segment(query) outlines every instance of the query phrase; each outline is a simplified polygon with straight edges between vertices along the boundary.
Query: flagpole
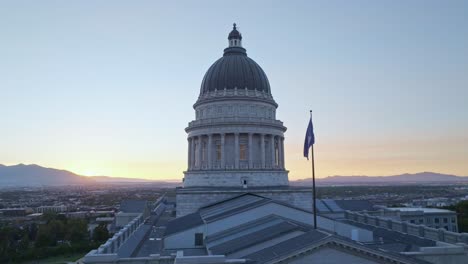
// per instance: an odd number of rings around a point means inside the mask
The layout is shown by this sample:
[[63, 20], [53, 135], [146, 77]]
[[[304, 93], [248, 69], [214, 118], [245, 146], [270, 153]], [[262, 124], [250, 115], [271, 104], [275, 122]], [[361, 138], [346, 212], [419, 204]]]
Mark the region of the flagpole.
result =
[[[314, 156], [314, 144], [312, 144], [311, 147], [311, 156], [312, 160], [311, 161], [312, 171], [312, 175], [313, 193], [313, 206], [314, 224], [314, 229], [317, 229], [317, 220], [316, 201], [316, 194], [315, 175]], [[312, 121], [312, 110], [310, 110], [310, 117]]]

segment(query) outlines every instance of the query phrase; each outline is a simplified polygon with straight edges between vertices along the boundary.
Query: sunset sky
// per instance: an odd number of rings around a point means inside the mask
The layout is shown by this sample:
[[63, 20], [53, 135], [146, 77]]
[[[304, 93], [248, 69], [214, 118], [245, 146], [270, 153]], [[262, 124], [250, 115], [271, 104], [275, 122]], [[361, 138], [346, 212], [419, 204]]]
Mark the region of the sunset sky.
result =
[[290, 179], [307, 178], [310, 174], [310, 163], [301, 155], [310, 108], [314, 111], [316, 170], [318, 177], [333, 175], [385, 175], [431, 171], [468, 176], [468, 1], [151, 1], [0, 1], [0, 164], [10, 165], [23, 163], [70, 170], [79, 174], [158, 179], [181, 179], [187, 163], [187, 141], [184, 129], [195, 116], [192, 106], [197, 99], [202, 78], [209, 66], [222, 55], [233, 22], [238, 23], [248, 55], [264, 69], [269, 79], [274, 98], [279, 105], [277, 116], [286, 125], [286, 166], [290, 171]]

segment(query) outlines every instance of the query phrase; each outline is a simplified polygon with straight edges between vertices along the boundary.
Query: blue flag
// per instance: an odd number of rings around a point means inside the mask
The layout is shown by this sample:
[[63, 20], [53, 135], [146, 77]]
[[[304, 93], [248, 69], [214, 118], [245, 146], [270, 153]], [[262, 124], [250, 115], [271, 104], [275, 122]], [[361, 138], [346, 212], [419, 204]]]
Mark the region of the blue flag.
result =
[[311, 118], [308, 125], [305, 138], [304, 147], [304, 158], [305, 156], [308, 160], [309, 158], [309, 150], [311, 146], [315, 143], [315, 138], [313, 130], [312, 118]]

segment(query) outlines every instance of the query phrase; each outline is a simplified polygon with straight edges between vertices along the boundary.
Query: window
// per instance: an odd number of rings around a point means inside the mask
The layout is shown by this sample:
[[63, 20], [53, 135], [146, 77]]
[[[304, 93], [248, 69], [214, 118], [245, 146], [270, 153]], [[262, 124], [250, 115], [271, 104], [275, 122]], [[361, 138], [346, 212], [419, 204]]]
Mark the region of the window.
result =
[[425, 221], [423, 219], [419, 219], [419, 223], [421, 224]]
[[439, 218], [435, 218], [434, 221], [435, 223], [439, 223]]
[[444, 230], [445, 228], [448, 232], [448, 229], [449, 231], [448, 226], [444, 226]]
[[203, 238], [203, 233], [195, 233], [195, 246], [203, 246], [204, 243]]
[[415, 222], [415, 220], [409, 220], [411, 221], [409, 222], [414, 224]]
[[448, 223], [448, 218], [443, 218], [443, 222], [445, 223]]
[[244, 179], [243, 181], [243, 185], [247, 185], [247, 180]]
[[247, 145], [245, 143], [241, 143], [239, 149], [240, 147], [240, 160], [247, 160]]
[[219, 162], [221, 160], [222, 156], [221, 150], [221, 146], [220, 142], [216, 142], [216, 158]]
[[452, 217], [451, 220], [452, 223], [455, 223], [456, 221], [455, 217]]

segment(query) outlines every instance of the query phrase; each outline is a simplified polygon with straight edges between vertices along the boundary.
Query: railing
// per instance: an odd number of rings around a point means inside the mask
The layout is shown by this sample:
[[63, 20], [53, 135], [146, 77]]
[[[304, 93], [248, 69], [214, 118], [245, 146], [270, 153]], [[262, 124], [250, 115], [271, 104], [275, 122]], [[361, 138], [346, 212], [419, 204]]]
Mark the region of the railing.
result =
[[[142, 226], [144, 225], [145, 221], [145, 217], [142, 212], [142, 214], [140, 214], [122, 228], [96, 250], [93, 250], [85, 256], [91, 255], [108, 254], [117, 254], [119, 249], [125, 242], [129, 238]], [[159, 215], [163, 213], [166, 207], [164, 206], [166, 198], [165, 194], [159, 198], [154, 204], [154, 209], [152, 209], [153, 214]]]
[[382, 218], [377, 216], [372, 216], [365, 213], [360, 213], [356, 212], [346, 211], [345, 214], [345, 218], [352, 221], [369, 225], [383, 228], [403, 233], [417, 236], [429, 239], [453, 244], [458, 243], [464, 243], [468, 245], [468, 233], [457, 233], [446, 230], [442, 228], [438, 229], [429, 227], [424, 225], [419, 225], [401, 221], [386, 218]]

